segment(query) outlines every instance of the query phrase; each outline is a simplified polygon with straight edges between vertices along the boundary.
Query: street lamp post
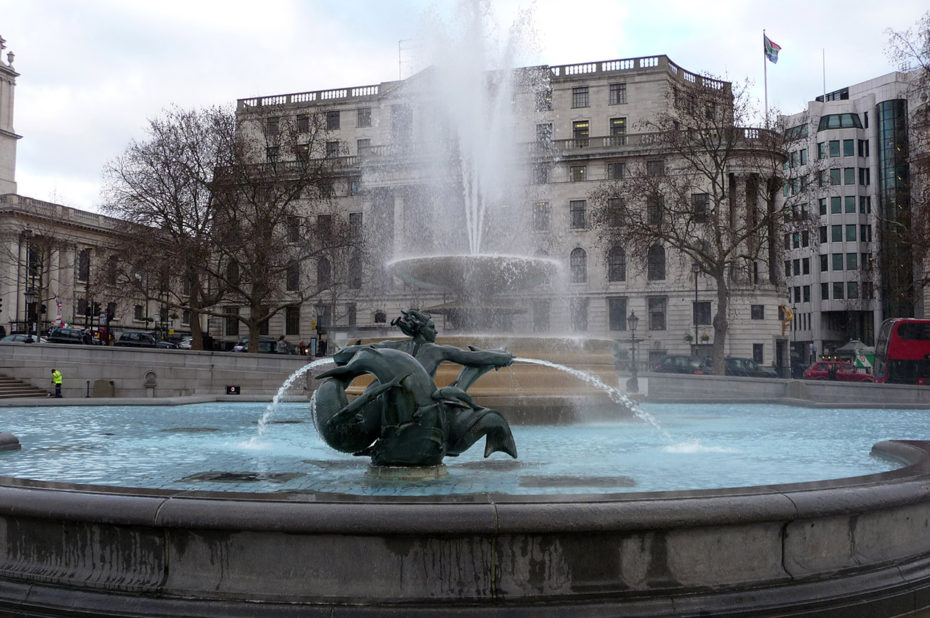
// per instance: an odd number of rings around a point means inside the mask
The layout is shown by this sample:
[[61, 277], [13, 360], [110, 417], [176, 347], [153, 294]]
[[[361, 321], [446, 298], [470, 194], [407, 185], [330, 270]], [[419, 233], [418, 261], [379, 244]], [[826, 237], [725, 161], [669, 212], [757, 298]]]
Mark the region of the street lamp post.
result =
[[636, 329], [639, 319], [632, 310], [627, 318], [627, 322], [631, 332], [631, 376], [627, 382], [627, 391], [633, 393], [638, 392], [638, 382], [636, 354], [636, 345], [637, 341], [635, 335]]
[[[36, 293], [33, 288], [30, 287], [25, 290], [24, 295], [26, 306], [25, 312], [26, 332], [28, 336], [31, 332], [31, 316], [29, 309], [32, 306], [36, 299]], [[38, 310], [36, 307], [36, 313]], [[37, 316], [35, 320], [38, 320]]]
[[692, 266], [692, 270], [694, 277], [694, 294], [693, 317], [695, 334], [694, 335], [695, 351], [697, 350], [698, 342], [699, 342], [697, 305], [698, 303], [698, 276], [700, 272], [700, 267], [697, 262], [694, 262]]

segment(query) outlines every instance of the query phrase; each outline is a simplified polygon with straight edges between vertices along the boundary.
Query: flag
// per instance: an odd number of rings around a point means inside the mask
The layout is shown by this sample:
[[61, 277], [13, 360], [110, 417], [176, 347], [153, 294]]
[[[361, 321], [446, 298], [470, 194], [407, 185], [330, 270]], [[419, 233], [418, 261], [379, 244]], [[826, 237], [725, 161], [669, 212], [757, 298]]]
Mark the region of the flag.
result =
[[780, 51], [781, 47], [765, 35], [764, 36], [764, 53], [767, 59], [773, 63], [777, 63], [778, 59], [778, 52]]

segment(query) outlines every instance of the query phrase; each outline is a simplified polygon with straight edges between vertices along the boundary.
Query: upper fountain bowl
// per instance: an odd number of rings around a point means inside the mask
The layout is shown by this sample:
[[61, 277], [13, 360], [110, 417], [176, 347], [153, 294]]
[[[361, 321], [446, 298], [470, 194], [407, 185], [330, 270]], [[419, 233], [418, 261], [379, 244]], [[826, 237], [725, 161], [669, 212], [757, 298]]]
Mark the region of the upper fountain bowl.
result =
[[408, 283], [422, 288], [455, 293], [459, 298], [477, 295], [481, 297], [493, 296], [503, 292], [519, 292], [550, 282], [556, 277], [561, 267], [559, 261], [550, 258], [509, 255], [481, 254], [433, 255], [399, 258], [388, 262], [387, 267], [390, 272]]

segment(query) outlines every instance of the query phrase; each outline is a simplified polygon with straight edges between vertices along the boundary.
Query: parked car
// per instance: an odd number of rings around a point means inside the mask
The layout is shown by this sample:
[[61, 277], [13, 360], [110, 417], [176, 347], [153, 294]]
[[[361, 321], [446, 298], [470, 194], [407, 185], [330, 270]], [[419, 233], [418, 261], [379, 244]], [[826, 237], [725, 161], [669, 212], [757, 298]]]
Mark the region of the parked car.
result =
[[[35, 338], [32, 334], [19, 333], [17, 334], [8, 335], [0, 339], [0, 341], [5, 342], [18, 342], [35, 343]], [[47, 343], [47, 339], [44, 337], [39, 337], [39, 343]]]
[[[260, 337], [258, 353], [277, 353], [277, 346], [278, 340], [272, 337]], [[236, 352], [247, 352], [249, 340], [248, 336], [243, 336], [232, 349]], [[298, 354], [296, 347], [289, 343], [285, 342], [287, 344], [288, 354]]]
[[694, 357], [686, 355], [666, 355], [652, 366], [653, 371], [665, 373], [698, 374], [704, 374], [705, 372], [700, 360]]
[[140, 347], [153, 348], [157, 347], [157, 342], [154, 333], [145, 331], [124, 331], [114, 345], [128, 347]]
[[755, 360], [747, 358], [727, 357], [724, 359], [725, 365], [725, 373], [730, 376], [753, 377], [760, 377], [773, 378], [778, 377], [774, 369], [760, 366]]
[[167, 349], [179, 349], [179, 344], [176, 342], [168, 340], [159, 340], [156, 344], [156, 348]]
[[47, 341], [51, 343], [84, 344], [92, 344], [92, 336], [81, 328], [57, 327], [51, 330], [47, 337]]
[[803, 377], [804, 379], [819, 380], [829, 380], [863, 382], [875, 382], [875, 378], [871, 375], [863, 371], [859, 371], [851, 362], [845, 361], [831, 360], [829, 361], [823, 360], [817, 362], [805, 371]]
[[184, 336], [178, 344], [178, 349], [185, 349], [189, 350], [192, 349], [192, 342], [193, 338], [190, 336]]

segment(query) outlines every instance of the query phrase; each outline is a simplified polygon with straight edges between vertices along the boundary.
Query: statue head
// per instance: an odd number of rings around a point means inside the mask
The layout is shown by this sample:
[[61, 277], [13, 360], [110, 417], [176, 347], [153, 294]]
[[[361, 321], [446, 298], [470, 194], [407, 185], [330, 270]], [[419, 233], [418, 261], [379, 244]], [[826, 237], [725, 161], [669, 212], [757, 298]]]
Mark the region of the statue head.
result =
[[437, 331], [430, 314], [419, 311], [415, 309], [411, 309], [408, 311], [402, 311], [402, 315], [392, 320], [391, 325], [399, 327], [404, 334], [413, 338], [421, 337], [427, 341], [435, 341]]

